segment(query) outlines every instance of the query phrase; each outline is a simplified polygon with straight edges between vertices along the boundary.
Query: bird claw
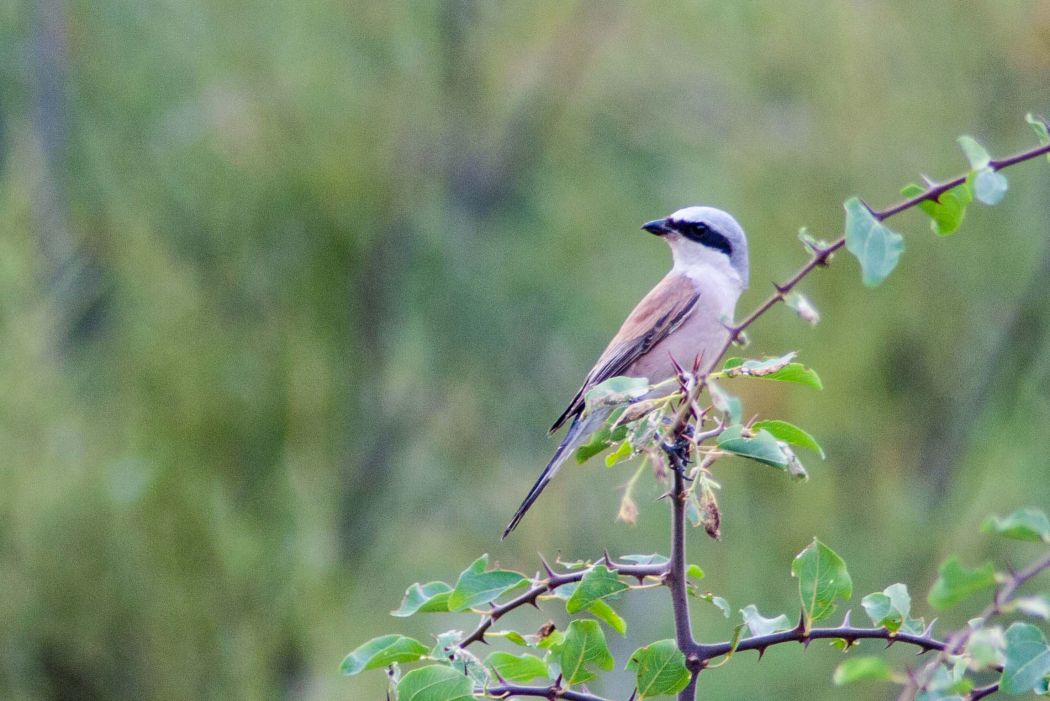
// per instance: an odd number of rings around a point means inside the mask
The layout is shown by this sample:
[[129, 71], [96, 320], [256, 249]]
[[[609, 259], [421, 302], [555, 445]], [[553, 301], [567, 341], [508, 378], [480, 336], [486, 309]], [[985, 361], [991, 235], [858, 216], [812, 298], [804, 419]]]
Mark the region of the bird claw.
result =
[[691, 442], [688, 438], [682, 437], [671, 443], [663, 443], [662, 448], [667, 453], [670, 458], [669, 462], [672, 470], [684, 480], [689, 482], [693, 479], [686, 474], [686, 468], [689, 462], [689, 454], [691, 446]]

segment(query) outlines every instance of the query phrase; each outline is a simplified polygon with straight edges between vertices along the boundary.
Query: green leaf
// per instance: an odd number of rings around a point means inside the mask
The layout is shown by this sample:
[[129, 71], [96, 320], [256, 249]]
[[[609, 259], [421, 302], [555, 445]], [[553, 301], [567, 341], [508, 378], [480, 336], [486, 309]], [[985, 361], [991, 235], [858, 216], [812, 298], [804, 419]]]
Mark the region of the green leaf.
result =
[[649, 379], [642, 377], [634, 377], [618, 376], [609, 379], [595, 386], [587, 391], [584, 396], [586, 411], [591, 411], [600, 406], [613, 406], [623, 404], [639, 398], [647, 394], [650, 388]]
[[1011, 694], [1021, 694], [1031, 692], [1050, 672], [1050, 647], [1040, 629], [1027, 623], [1015, 622], [1007, 630], [1005, 634], [1006, 642], [1004, 667], [1000, 682], [1000, 691]]
[[819, 390], [823, 388], [822, 382], [816, 372], [800, 363], [791, 362], [796, 353], [792, 352], [783, 356], [758, 360], [747, 360], [735, 357], [727, 359], [722, 368], [727, 377], [735, 377], [744, 376], [776, 381], [797, 383], [812, 387]]
[[787, 443], [809, 449], [820, 455], [822, 459], [826, 456], [819, 443], [806, 431], [786, 421], [780, 420], [763, 420], [753, 423], [752, 428], [758, 430], [765, 430], [778, 439]]
[[972, 632], [966, 643], [965, 652], [972, 662], [972, 667], [977, 670], [989, 668], [995, 666], [1001, 666], [1004, 660], [1003, 653], [1006, 643], [1002, 629], [997, 626], [987, 628], [979, 628]]
[[889, 586], [881, 592], [870, 594], [862, 599], [862, 605], [875, 627], [882, 627], [893, 633], [903, 630], [910, 633], [922, 633], [922, 621], [909, 618], [911, 602], [910, 596], [905, 585], [898, 583]]
[[569, 614], [577, 613], [587, 608], [596, 601], [611, 597], [617, 597], [630, 586], [620, 580], [619, 575], [607, 569], [604, 565], [598, 564], [589, 570], [583, 577], [579, 584], [566, 603], [566, 609]]
[[833, 683], [837, 686], [841, 686], [859, 681], [873, 680], [884, 681], [892, 681], [894, 677], [892, 669], [885, 661], [878, 657], [869, 655], [852, 657], [841, 663], [836, 669], [833, 675]]
[[386, 667], [395, 663], [416, 661], [427, 655], [429, 650], [418, 641], [401, 635], [392, 634], [375, 638], [362, 645], [350, 653], [341, 663], [340, 670], [344, 675], [354, 675], [362, 671]]
[[1037, 509], [1031, 508], [1022, 508], [1003, 518], [993, 515], [988, 517], [981, 526], [982, 532], [1000, 535], [1019, 540], [1039, 542], [1050, 542], [1050, 521], [1045, 513]]
[[663, 555], [655, 554], [641, 555], [639, 554], [623, 556], [618, 559], [640, 565], [665, 565], [669, 562], [669, 558]]
[[851, 198], [845, 202], [846, 218], [846, 248], [859, 260], [862, 270], [862, 283], [869, 287], [876, 287], [894, 270], [905, 247], [903, 238], [879, 222], [868, 209], [858, 198]]
[[[1045, 120], [1037, 117], [1030, 113], [1026, 115], [1026, 120], [1032, 127], [1036, 134], [1039, 141], [1040, 145], [1046, 145], [1050, 144], [1050, 131]], [[1047, 159], [1050, 160], [1050, 153], [1047, 153]]]
[[959, 661], [950, 670], [945, 664], [937, 664], [932, 679], [928, 682], [926, 689], [915, 697], [916, 701], [964, 701], [963, 695], [968, 694], [972, 687], [972, 682], [964, 676], [967, 668], [964, 661]]
[[782, 356], [757, 360], [751, 360], [735, 357], [725, 360], [722, 371], [726, 377], [734, 377], [745, 376], [777, 381], [790, 382], [807, 385], [816, 389], [822, 389], [823, 385], [817, 373], [800, 363], [791, 362], [795, 356], [795, 351]]
[[703, 521], [703, 515], [701, 514], [699, 502], [695, 492], [689, 492], [685, 505], [687, 519], [691, 526], [695, 528], [701, 525]]
[[628, 459], [633, 456], [634, 452], [633, 448], [630, 442], [625, 439], [619, 446], [617, 450], [612, 453], [605, 458], [606, 467], [611, 467], [621, 461]]
[[[924, 200], [918, 204], [919, 209], [931, 217], [931, 228], [937, 235], [946, 236], [955, 232], [961, 225], [965, 215], [966, 207], [973, 200], [969, 182], [965, 182], [941, 194], [937, 200]], [[914, 184], [909, 184], [902, 189], [902, 194], [909, 198], [917, 196], [927, 192], [927, 188]]]
[[658, 696], [673, 695], [683, 690], [689, 683], [691, 675], [685, 664], [686, 660], [684, 654], [679, 650], [675, 641], [669, 639], [656, 642], [634, 651], [625, 669], [635, 672], [639, 700]]
[[719, 411], [727, 418], [730, 423], [739, 423], [742, 419], [743, 408], [741, 400], [737, 397], [726, 392], [718, 385], [713, 382], [709, 381], [707, 387], [714, 406]]
[[819, 390], [823, 389], [822, 382], [816, 372], [800, 363], [790, 363], [778, 371], [769, 375], [765, 375], [763, 379], [785, 382], [790, 382], [805, 385]]
[[1009, 608], [1029, 616], [1040, 618], [1044, 620], [1050, 620], [1050, 598], [1045, 595], [1032, 595], [1034, 596], [1020, 597], [1012, 601]]
[[974, 139], [967, 135], [962, 135], [957, 140], [966, 156], [972, 170], [977, 171], [982, 169], [988, 167], [991, 159], [986, 149], [982, 146]]
[[502, 595], [528, 581], [522, 574], [513, 571], [499, 570], [486, 571], [488, 564], [488, 555], [483, 555], [460, 575], [455, 588], [449, 596], [448, 607], [450, 611], [461, 611], [479, 606], [495, 600]]
[[961, 566], [956, 556], [952, 556], [940, 566], [938, 578], [934, 584], [928, 596], [928, 603], [935, 608], [940, 609], [951, 607], [974, 594], [995, 585], [995, 573], [993, 565], [989, 562], [969, 571]]
[[782, 631], [789, 630], [793, 627], [787, 616], [783, 614], [779, 615], [774, 618], [764, 618], [758, 611], [757, 607], [752, 604], [741, 610], [744, 623], [750, 631], [752, 636], [760, 636]]
[[848, 600], [852, 595], [852, 582], [844, 561], [830, 548], [815, 538], [813, 542], [797, 555], [792, 564], [792, 575], [799, 578], [799, 590], [804, 616], [805, 629], [809, 630], [813, 622], [823, 619], [834, 611], [836, 599]]
[[565, 637], [565, 632], [558, 630], [550, 630], [550, 632], [545, 636], [538, 640], [536, 647], [547, 650], [556, 650], [564, 643]]
[[830, 243], [824, 240], [815, 238], [808, 233], [808, 227], [801, 227], [798, 233], [798, 238], [802, 243], [807, 252], [815, 252], [826, 249], [830, 246]]
[[624, 406], [614, 410], [606, 420], [602, 427], [592, 433], [587, 443], [576, 448], [575, 457], [578, 463], [582, 464], [592, 457], [602, 452], [616, 442], [622, 441], [626, 438], [629, 427], [625, 425], [613, 426], [617, 420], [624, 412]]
[[1039, 141], [1040, 145], [1050, 145], [1050, 131], [1045, 120], [1039, 118], [1030, 113], [1026, 114], [1026, 120], [1032, 127], [1036, 134]]
[[768, 376], [784, 368], [793, 360], [797, 353], [793, 351], [781, 356], [775, 357], [768, 357], [758, 360], [733, 357], [726, 360], [723, 366], [723, 370], [732, 372], [728, 375], [744, 375], [756, 377]]
[[626, 621], [608, 604], [603, 600], [600, 599], [595, 601], [587, 608], [587, 612], [604, 622], [623, 636], [626, 636], [627, 626]]
[[473, 701], [473, 684], [470, 678], [450, 666], [442, 665], [432, 665], [409, 671], [397, 685], [398, 701]]
[[772, 434], [765, 430], [759, 430], [750, 436], [745, 436], [743, 425], [734, 425], [726, 428], [718, 437], [718, 445], [721, 450], [768, 465], [783, 469], [787, 467], [790, 461], [790, 456], [786, 455]]
[[700, 594], [698, 598], [715, 606], [721, 610], [725, 618], [730, 618], [732, 611], [731, 607], [728, 601], [722, 597], [714, 595], [711, 593]]
[[558, 646], [554, 653], [564, 679], [569, 685], [583, 683], [593, 679], [596, 675], [587, 668], [593, 664], [607, 672], [613, 669], [615, 662], [607, 646], [604, 635], [598, 623], [592, 620], [575, 620], [570, 623], [563, 640]]
[[973, 188], [974, 196], [981, 202], [987, 205], [996, 205], [1002, 200], [1008, 188], [1008, 181], [1004, 175], [989, 168], [984, 168], [976, 173], [973, 180]]
[[529, 641], [519, 632], [511, 630], [504, 631], [498, 631], [486, 633], [486, 637], [503, 637], [513, 644], [523, 647], [529, 647], [530, 645]]
[[463, 637], [462, 631], [452, 630], [435, 635], [435, 644], [430, 653], [430, 656], [439, 659], [448, 657], [458, 646], [458, 644]]
[[530, 654], [515, 655], [505, 652], [499, 651], [491, 653], [485, 660], [485, 664], [500, 677], [509, 682], [524, 682], [539, 678], [546, 678], [550, 676], [550, 672], [546, 664], [542, 659]]
[[697, 579], [701, 579], [705, 576], [704, 572], [698, 565], [694, 564], [689, 564], [686, 571], [687, 577], [691, 577]]
[[577, 447], [574, 455], [577, 462], [581, 465], [591, 458], [599, 454], [608, 448], [612, 444], [609, 440], [610, 432], [608, 428], [602, 428], [592, 434], [588, 442]]
[[416, 583], [409, 587], [405, 594], [400, 608], [390, 613], [396, 617], [407, 617], [419, 612], [447, 612], [449, 596], [453, 588], [445, 582], [435, 581], [424, 584]]

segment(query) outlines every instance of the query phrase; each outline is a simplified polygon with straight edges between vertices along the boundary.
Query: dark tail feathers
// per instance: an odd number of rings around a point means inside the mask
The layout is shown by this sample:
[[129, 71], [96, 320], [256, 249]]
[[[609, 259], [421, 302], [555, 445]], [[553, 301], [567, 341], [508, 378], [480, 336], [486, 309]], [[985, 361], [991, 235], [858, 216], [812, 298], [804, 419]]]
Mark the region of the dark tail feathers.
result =
[[581, 427], [579, 418], [577, 418], [570, 427], [565, 437], [552, 458], [535, 483], [502, 534], [501, 539], [505, 539], [519, 523], [552, 479], [557, 471], [573, 449]]

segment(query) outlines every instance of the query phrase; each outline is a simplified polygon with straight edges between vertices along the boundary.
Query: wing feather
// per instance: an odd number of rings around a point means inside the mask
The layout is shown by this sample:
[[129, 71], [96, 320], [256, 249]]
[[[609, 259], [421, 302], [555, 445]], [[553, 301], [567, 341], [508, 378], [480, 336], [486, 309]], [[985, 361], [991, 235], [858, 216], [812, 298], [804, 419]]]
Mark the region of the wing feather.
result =
[[550, 432], [557, 431], [569, 418], [577, 416], [584, 410], [584, 394], [594, 386], [612, 377], [625, 374], [632, 365], [682, 324], [694, 309], [700, 296], [694, 283], [686, 277], [669, 273], [644, 297], [627, 318], [616, 335], [609, 344], [566, 409], [552, 425]]

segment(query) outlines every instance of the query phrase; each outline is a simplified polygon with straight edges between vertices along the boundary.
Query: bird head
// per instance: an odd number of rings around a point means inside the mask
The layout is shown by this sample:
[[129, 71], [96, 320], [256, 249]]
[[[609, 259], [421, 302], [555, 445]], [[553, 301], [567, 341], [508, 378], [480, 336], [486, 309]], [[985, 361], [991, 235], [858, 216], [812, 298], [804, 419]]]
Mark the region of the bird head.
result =
[[749, 277], [748, 246], [745, 233], [733, 217], [724, 211], [711, 207], [693, 206], [678, 210], [665, 218], [646, 223], [641, 229], [665, 238], [670, 246], [676, 262], [688, 265], [695, 260], [724, 258], [739, 277], [743, 288], [747, 288]]

